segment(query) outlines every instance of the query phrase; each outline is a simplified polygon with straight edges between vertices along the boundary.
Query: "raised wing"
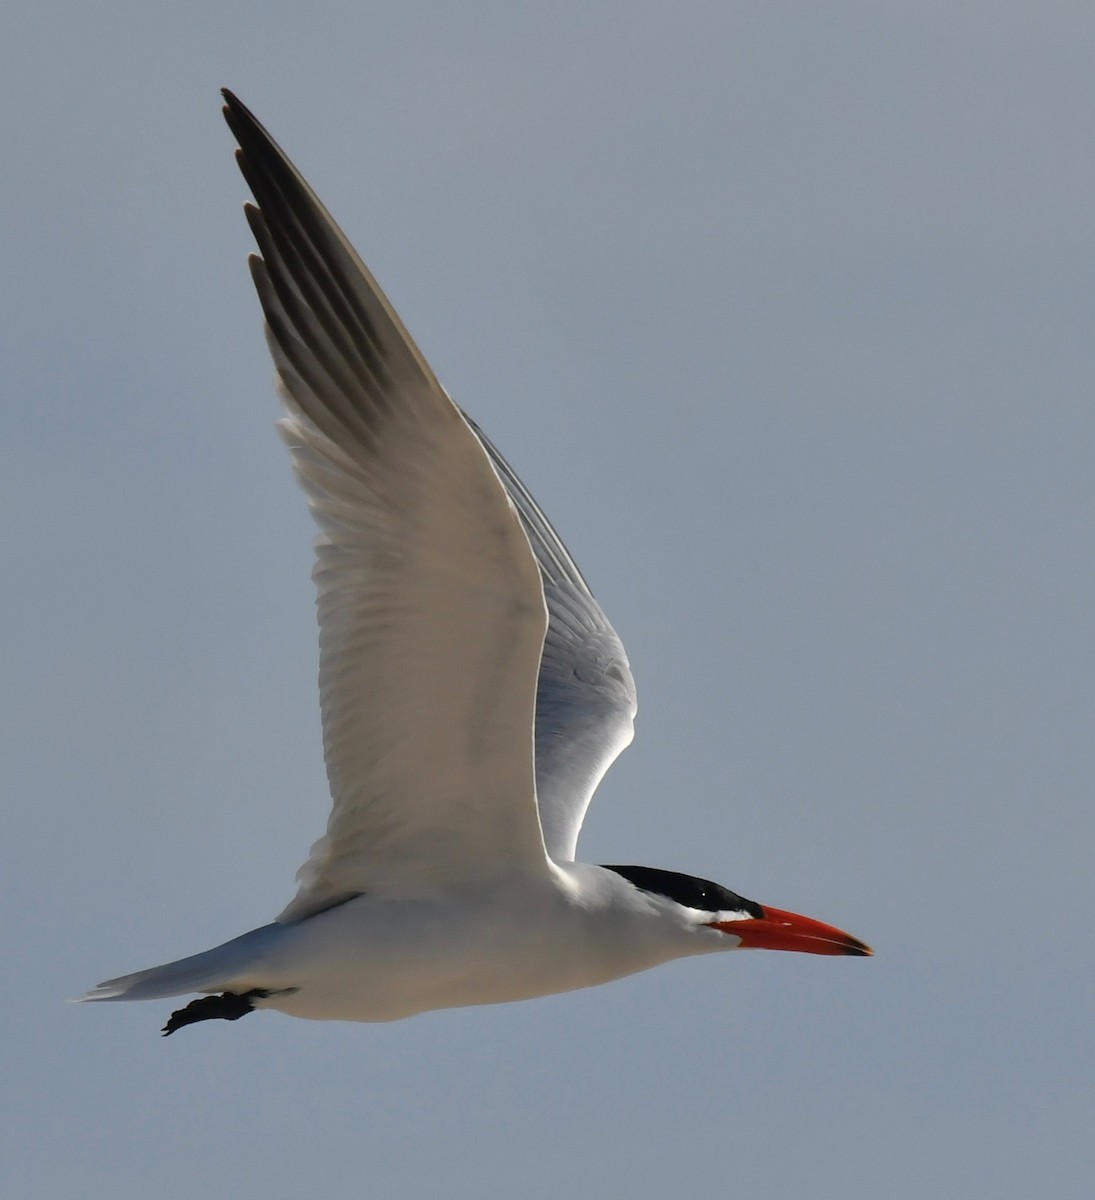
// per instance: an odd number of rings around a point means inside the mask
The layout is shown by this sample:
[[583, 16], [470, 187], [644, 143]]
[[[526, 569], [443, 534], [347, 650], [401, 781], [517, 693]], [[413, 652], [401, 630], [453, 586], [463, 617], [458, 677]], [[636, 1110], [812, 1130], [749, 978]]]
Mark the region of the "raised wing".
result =
[[447, 396], [363, 263], [298, 172], [247, 109], [227, 91], [225, 116], [239, 143], [238, 162], [259, 206], [246, 212], [263, 257], [250, 260], [287, 411], [279, 427], [320, 530], [316, 545], [324, 754], [334, 804], [326, 833], [299, 874], [299, 892], [278, 920], [296, 920], [362, 892], [417, 896], [513, 870], [548, 871], [535, 801], [533, 733], [537, 677], [546, 624], [540, 572], [517, 514], [476, 435]]
[[619, 753], [632, 741], [637, 708], [636, 689], [622, 642], [608, 621], [569, 552], [525, 486], [486, 435], [465, 415], [483, 444], [519, 515], [540, 568], [549, 621], [539, 672], [536, 706], [536, 785], [541, 824], [548, 853], [557, 861], [572, 861], [586, 810], [599, 782]]

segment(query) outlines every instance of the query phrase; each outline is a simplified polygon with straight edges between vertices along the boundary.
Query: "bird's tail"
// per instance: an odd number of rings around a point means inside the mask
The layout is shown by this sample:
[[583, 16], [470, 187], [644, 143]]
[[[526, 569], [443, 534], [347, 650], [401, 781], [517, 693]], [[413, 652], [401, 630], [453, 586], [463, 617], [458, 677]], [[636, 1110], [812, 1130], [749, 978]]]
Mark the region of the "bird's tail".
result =
[[219, 946], [199, 954], [102, 982], [82, 996], [78, 1001], [141, 1000], [167, 997], [193, 992], [218, 992], [237, 989], [242, 983], [250, 987], [260, 986], [264, 981], [260, 976], [264, 953], [288, 927], [275, 923], [251, 931]]

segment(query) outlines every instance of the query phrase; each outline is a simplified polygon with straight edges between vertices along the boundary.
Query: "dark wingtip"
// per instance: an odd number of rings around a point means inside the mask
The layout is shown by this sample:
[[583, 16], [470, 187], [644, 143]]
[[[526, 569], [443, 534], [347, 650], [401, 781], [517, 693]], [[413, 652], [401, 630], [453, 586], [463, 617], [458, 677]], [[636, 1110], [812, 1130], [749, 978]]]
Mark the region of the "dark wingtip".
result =
[[234, 113], [238, 112], [243, 107], [240, 101], [231, 90], [225, 87], [220, 89], [221, 95], [224, 101], [222, 108], [222, 113], [227, 121], [231, 124], [231, 119]]
[[228, 88], [221, 88], [221, 94], [225, 102], [222, 108], [222, 113], [233, 134], [241, 142], [248, 133], [257, 133], [263, 139], [272, 143], [273, 140], [265, 129], [248, 107]]

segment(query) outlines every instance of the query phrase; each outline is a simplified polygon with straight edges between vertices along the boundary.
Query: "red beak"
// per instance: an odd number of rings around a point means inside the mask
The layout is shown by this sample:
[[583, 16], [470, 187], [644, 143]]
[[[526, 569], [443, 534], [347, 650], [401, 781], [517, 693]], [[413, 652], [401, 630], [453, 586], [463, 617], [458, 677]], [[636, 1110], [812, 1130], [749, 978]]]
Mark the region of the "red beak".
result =
[[713, 928], [740, 938], [742, 948], [757, 948], [793, 951], [825, 955], [843, 955], [870, 956], [874, 953], [865, 943], [834, 927], [804, 916], [763, 906], [763, 917], [711, 923]]

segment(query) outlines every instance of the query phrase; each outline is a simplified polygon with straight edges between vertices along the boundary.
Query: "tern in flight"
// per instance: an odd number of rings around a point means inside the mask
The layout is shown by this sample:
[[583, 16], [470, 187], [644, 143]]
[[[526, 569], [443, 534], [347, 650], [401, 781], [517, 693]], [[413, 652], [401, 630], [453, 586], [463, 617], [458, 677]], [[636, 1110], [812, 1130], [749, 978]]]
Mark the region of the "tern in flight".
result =
[[751, 947], [859, 957], [872, 953], [863, 942], [825, 923], [756, 903], [708, 880], [647, 866], [586, 864], [574, 860], [579, 830], [596, 785], [632, 736], [637, 693], [623, 646], [550, 522], [497, 449], [446, 393], [367, 268], [298, 171], [248, 109], [226, 90], [224, 115], [239, 144], [237, 160], [256, 201], [245, 210], [260, 253], [249, 260], [286, 413], [278, 425], [317, 525], [315, 580], [320, 631], [319, 685], [325, 759], [333, 804], [326, 831], [298, 876], [297, 894], [276, 920], [204, 953], [103, 982], [85, 1000], [138, 1000], [201, 993], [169, 1018], [163, 1033], [212, 1017], [233, 1020], [260, 1008], [316, 1020], [388, 1021], [435, 1009], [513, 1001], [597, 985], [685, 956]]

